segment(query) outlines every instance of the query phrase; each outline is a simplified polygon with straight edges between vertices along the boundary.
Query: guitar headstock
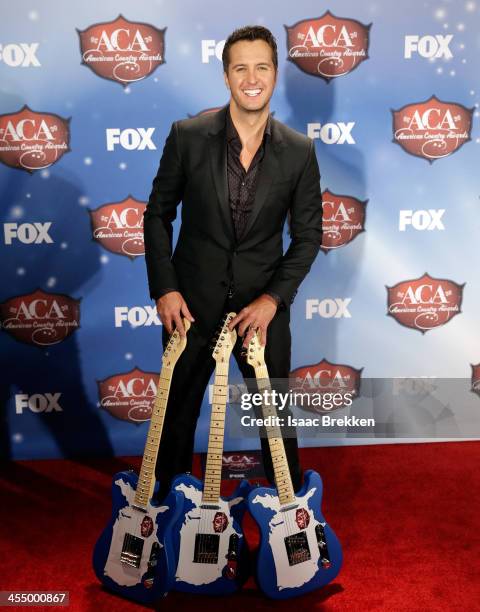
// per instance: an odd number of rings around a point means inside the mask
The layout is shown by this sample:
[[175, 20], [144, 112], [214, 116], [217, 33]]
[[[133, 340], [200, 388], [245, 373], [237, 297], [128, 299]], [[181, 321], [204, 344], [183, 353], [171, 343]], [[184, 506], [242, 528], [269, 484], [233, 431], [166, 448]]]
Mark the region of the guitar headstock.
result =
[[[172, 367], [175, 365], [186, 346], [187, 342], [187, 337], [182, 337], [177, 329], [171, 335], [168, 342], [162, 357], [163, 366]], [[189, 330], [191, 325], [189, 320], [183, 317], [182, 320], [186, 333]]]
[[229, 312], [222, 320], [221, 327], [215, 337], [215, 343], [212, 354], [213, 358], [216, 362], [224, 362], [228, 361], [235, 345], [237, 337], [238, 336], [234, 328], [231, 332], [228, 328], [229, 323], [237, 314], [233, 312]]
[[246, 349], [242, 353], [246, 360], [248, 364], [255, 368], [260, 367], [265, 365], [265, 357], [264, 359], [265, 346], [261, 345], [259, 334], [259, 331], [255, 332]]

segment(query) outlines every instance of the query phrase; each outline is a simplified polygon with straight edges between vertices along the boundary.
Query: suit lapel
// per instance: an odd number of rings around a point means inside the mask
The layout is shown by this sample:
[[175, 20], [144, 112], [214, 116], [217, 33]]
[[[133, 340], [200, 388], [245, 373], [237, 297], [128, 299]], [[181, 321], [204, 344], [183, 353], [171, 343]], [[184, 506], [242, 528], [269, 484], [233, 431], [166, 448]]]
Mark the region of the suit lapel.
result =
[[246, 238], [260, 212], [266, 201], [271, 186], [278, 174], [280, 169], [278, 158], [278, 153], [282, 147], [282, 140], [278, 128], [277, 123], [272, 117], [271, 126], [271, 141], [266, 144], [264, 157], [261, 163], [256, 192], [252, 210], [242, 237], [242, 241]]
[[279, 169], [276, 148], [273, 142], [266, 145], [265, 149], [265, 153], [261, 164], [253, 206], [244, 231], [242, 237], [242, 241], [246, 238], [261, 210], [265, 203], [272, 183]]
[[220, 208], [221, 214], [231, 238], [234, 240], [235, 236], [229, 201], [227, 171], [227, 154], [226, 131], [225, 123], [227, 106], [222, 109], [213, 116], [214, 123], [209, 133], [209, 152], [211, 169]]

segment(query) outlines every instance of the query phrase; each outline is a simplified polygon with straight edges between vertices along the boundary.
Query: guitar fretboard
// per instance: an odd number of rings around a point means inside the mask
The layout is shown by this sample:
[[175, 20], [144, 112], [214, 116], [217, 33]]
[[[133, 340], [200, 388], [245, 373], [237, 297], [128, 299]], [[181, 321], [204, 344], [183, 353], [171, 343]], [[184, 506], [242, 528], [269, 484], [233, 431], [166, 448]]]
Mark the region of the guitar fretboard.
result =
[[[272, 460], [275, 482], [277, 489], [279, 500], [281, 505], [291, 504], [295, 500], [295, 496], [281, 431], [278, 425], [265, 426]], [[254, 366], [259, 392], [261, 393], [265, 390], [271, 391], [271, 386], [268, 371], [265, 363]], [[262, 404], [262, 414], [263, 418], [270, 417], [277, 417], [277, 412], [275, 406]], [[274, 418], [271, 420], [275, 423], [278, 419]]]
[[152, 496], [155, 484], [155, 468], [158, 455], [159, 445], [162, 433], [169, 392], [173, 371], [173, 367], [164, 364], [159, 379], [156, 398], [154, 403], [144, 452], [134, 502], [136, 506], [146, 508], [149, 500]]
[[228, 384], [228, 362], [217, 362], [215, 371], [214, 384], [209, 436], [202, 503], [218, 504], [220, 496], [222, 464], [223, 447]]

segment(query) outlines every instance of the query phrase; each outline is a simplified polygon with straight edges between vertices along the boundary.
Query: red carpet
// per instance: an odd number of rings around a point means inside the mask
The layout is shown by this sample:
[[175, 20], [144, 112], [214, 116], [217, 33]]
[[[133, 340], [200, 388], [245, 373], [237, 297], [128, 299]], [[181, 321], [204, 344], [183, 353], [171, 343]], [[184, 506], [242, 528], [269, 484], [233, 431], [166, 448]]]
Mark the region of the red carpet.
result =
[[[411, 611], [480, 610], [480, 524], [479, 511], [480, 489], [480, 442], [409, 444], [313, 449], [302, 450], [302, 465], [317, 468], [324, 480], [324, 514], [341, 541], [345, 557], [343, 569], [332, 584], [319, 591], [294, 600], [279, 602], [266, 600], [251, 580], [240, 595], [221, 599], [170, 593], [162, 604], [161, 610], [195, 610], [224, 611], [287, 610], [297, 606], [305, 610], [354, 610]], [[96, 580], [91, 567], [91, 551], [110, 514], [110, 489], [112, 476], [116, 471], [139, 466], [139, 458], [71, 461], [25, 461], [2, 465], [0, 484], [2, 493], [0, 590], [70, 590], [70, 611], [131, 611], [146, 609], [106, 592]], [[255, 525], [249, 520], [246, 528], [248, 541], [253, 545], [257, 542]]]

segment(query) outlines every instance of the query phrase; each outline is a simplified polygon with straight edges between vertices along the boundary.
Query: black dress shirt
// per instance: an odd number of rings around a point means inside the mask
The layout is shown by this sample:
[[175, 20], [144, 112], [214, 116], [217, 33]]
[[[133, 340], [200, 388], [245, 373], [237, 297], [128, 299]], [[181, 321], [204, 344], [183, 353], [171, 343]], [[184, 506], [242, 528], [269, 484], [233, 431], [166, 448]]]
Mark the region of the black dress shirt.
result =
[[269, 114], [262, 141], [246, 171], [240, 160], [242, 145], [240, 138], [231, 118], [229, 110], [227, 110], [226, 123], [227, 151], [227, 170], [229, 201], [237, 242], [241, 240], [253, 206], [258, 181], [258, 177], [261, 170], [261, 162], [264, 156], [266, 139], [271, 136], [271, 122]]

